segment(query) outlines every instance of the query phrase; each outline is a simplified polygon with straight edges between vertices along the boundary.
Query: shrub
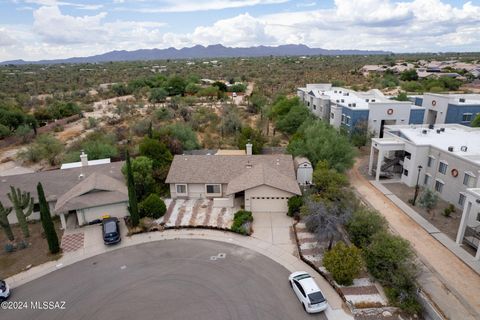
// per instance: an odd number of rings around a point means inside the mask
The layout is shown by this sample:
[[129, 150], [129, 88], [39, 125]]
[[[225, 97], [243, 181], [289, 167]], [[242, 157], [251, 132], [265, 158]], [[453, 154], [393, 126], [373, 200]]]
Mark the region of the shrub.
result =
[[172, 114], [168, 108], [161, 108], [156, 110], [155, 110], [154, 114], [157, 120], [168, 120], [172, 119], [173, 115]]
[[234, 232], [244, 235], [249, 235], [251, 232], [251, 222], [253, 222], [253, 217], [251, 211], [240, 210], [235, 213], [233, 223], [231, 229]]
[[454, 211], [455, 213], [455, 208], [453, 204], [450, 203], [444, 210], [442, 214], [446, 217], [450, 217], [450, 216]]
[[364, 254], [366, 265], [369, 271], [372, 275], [383, 283], [388, 285], [392, 283], [392, 274], [401, 266], [405, 264], [412, 256], [412, 252], [407, 241], [397, 236], [392, 235], [386, 232], [381, 232], [374, 235], [371, 239], [371, 244], [365, 249]]
[[166, 212], [166, 206], [163, 200], [157, 195], [153, 193], [152, 193], [144, 200], [139, 204], [140, 214], [141, 217], [149, 217], [153, 219], [158, 219], [162, 217]]
[[295, 213], [301, 212], [300, 211], [301, 206], [302, 208], [303, 202], [303, 197], [301, 196], [292, 196], [288, 201], [288, 210], [287, 215], [291, 217], [293, 217]]
[[13, 244], [9, 243], [5, 244], [4, 248], [5, 252], [10, 253], [14, 252], [15, 250], [15, 248]]
[[365, 208], [361, 208], [353, 213], [351, 219], [347, 222], [346, 227], [348, 233], [351, 241], [358, 247], [363, 248], [367, 247], [371, 242], [373, 235], [377, 233], [386, 229], [386, 220], [376, 211]]
[[16, 246], [18, 250], [21, 250], [27, 248], [28, 244], [23, 240], [21, 241], [19, 241]]
[[6, 126], [2, 124], [0, 124], [0, 139], [3, 138], [4, 138], [11, 135], [11, 133], [10, 129]]
[[360, 251], [356, 246], [347, 246], [342, 242], [338, 242], [331, 250], [326, 252], [323, 258], [323, 264], [327, 270], [331, 273], [335, 281], [341, 285], [350, 285], [353, 283], [353, 279], [358, 276], [361, 270], [363, 263]]

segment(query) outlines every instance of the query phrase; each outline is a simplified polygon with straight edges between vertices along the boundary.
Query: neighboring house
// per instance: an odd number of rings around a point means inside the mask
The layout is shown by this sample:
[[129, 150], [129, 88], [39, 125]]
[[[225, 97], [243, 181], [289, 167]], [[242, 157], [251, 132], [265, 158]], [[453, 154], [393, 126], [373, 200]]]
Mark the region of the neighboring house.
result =
[[[0, 200], [4, 206], [13, 206], [7, 196], [11, 186], [30, 193], [35, 202], [34, 211], [28, 220], [36, 220], [40, 219], [36, 186], [38, 182], [42, 183], [47, 201], [50, 207], [51, 213], [60, 216], [62, 228], [73, 227], [86, 224], [100, 218], [105, 215], [120, 217], [128, 216], [128, 194], [121, 171], [124, 162], [115, 162], [113, 163], [83, 166], [67, 169], [46, 171], [0, 177]], [[18, 223], [15, 212], [13, 212], [8, 216], [10, 223]]]
[[369, 166], [369, 174], [374, 175], [377, 181], [383, 176], [399, 178], [402, 182], [411, 187], [415, 186], [418, 179], [419, 185], [436, 191], [440, 198], [455, 205], [459, 208], [464, 208], [466, 193], [469, 188], [480, 188], [480, 128], [472, 128], [457, 124], [447, 124], [431, 128], [427, 125], [386, 126], [384, 138], [372, 138]]
[[310, 110], [313, 114], [322, 119], [329, 122], [332, 126], [339, 128], [341, 127], [350, 132], [361, 129], [365, 129], [377, 136], [383, 137], [383, 127], [386, 125], [417, 124], [422, 123], [424, 116], [424, 108], [415, 105], [410, 101], [398, 101], [389, 99], [377, 89], [370, 90], [366, 92], [360, 92], [340, 87], [334, 87], [330, 84], [307, 84], [305, 88], [297, 88], [297, 94], [300, 99]]
[[243, 155], [175, 155], [165, 182], [170, 185], [170, 194], [173, 199], [195, 199], [208, 198], [213, 199], [213, 207], [233, 207], [242, 204], [246, 210], [261, 212], [288, 212], [287, 202], [290, 197], [301, 194], [299, 186], [296, 180], [293, 160], [291, 155], [252, 155]]

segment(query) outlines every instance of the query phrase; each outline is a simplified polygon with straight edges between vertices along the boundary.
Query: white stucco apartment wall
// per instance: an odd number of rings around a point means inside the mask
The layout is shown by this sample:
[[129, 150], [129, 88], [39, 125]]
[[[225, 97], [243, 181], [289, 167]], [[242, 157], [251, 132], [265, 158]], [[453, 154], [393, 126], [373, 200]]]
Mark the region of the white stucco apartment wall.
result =
[[379, 132], [380, 132], [382, 120], [386, 120], [388, 124], [402, 125], [406, 125], [409, 123], [411, 103], [409, 102], [401, 103], [403, 102], [398, 102], [398, 104], [393, 104], [390, 102], [386, 103], [378, 102], [373, 103], [369, 103], [369, 109], [368, 126], [370, 132], [374, 132], [377, 137]]

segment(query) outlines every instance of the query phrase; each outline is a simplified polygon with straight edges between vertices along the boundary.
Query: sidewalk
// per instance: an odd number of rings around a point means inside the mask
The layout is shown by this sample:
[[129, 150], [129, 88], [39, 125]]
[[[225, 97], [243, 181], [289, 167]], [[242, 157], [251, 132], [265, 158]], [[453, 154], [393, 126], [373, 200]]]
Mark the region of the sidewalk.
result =
[[439, 230], [394, 194], [380, 182], [371, 180], [370, 183], [381, 192], [403, 211], [427, 232], [453, 253], [466, 264], [480, 275], [480, 261], [474, 259], [474, 257], [463, 249], [447, 236]]
[[409, 242], [421, 261], [425, 264], [419, 277], [419, 281], [423, 289], [437, 305], [448, 319], [480, 319], [480, 301], [479, 297], [480, 279], [479, 275], [443, 245], [381, 192], [376, 189], [358, 170], [362, 159], [358, 159], [353, 169], [348, 173], [351, 185], [368, 204], [377, 210], [385, 217], [393, 231]]
[[108, 247], [99, 242], [97, 246], [87, 246], [82, 249], [72, 252], [66, 253], [59, 260], [46, 263], [6, 279], [12, 288], [14, 288], [45, 275], [49, 273], [77, 262], [100, 254], [130, 246], [153, 241], [183, 239], [195, 239], [210, 240], [230, 243], [239, 246], [255, 251], [265, 256], [282, 265], [291, 272], [300, 270], [308, 272], [314, 277], [324, 293], [330, 305], [325, 314], [330, 319], [347, 320], [354, 319], [343, 308], [343, 301], [333, 288], [325, 280], [306, 264], [289, 252], [271, 243], [252, 237], [247, 237], [228, 232], [212, 230], [196, 229], [181, 229], [177, 230], [167, 230], [160, 232], [155, 232], [138, 234], [130, 237], [124, 237], [119, 245]]

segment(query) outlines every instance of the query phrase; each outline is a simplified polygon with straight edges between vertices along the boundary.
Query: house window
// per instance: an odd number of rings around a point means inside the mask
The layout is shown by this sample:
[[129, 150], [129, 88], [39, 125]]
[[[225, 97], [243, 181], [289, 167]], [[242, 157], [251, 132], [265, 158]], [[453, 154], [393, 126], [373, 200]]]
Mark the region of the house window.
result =
[[187, 195], [187, 185], [185, 184], [176, 184], [176, 193], [179, 195]]
[[447, 174], [446, 173], [448, 167], [448, 164], [444, 162], [440, 162], [438, 171], [443, 174]]
[[463, 181], [463, 184], [472, 189], [474, 182], [475, 177], [468, 173], [465, 173]]
[[425, 174], [424, 181], [424, 185], [428, 185], [429, 183], [430, 176], [427, 174]]
[[409, 159], [410, 161], [411, 157], [411, 153], [407, 152], [405, 152], [405, 158]]
[[444, 183], [438, 180], [436, 180], [435, 185], [435, 190], [440, 193], [442, 193], [443, 187], [444, 187]]
[[480, 222], [480, 212], [478, 213], [477, 214], [477, 219], [476, 217], [477, 222]]
[[221, 185], [219, 184], [206, 184], [206, 193], [207, 195], [212, 194], [221, 194]]
[[466, 196], [462, 193], [460, 193], [459, 196], [458, 204], [463, 207], [463, 206], [465, 202]]
[[313, 105], [313, 109], [316, 110], [316, 105]]
[[330, 113], [330, 118], [333, 119], [334, 119], [334, 113], [332, 113], [334, 112]]
[[430, 156], [429, 155], [427, 165], [428, 167], [432, 167], [434, 163], [435, 159], [434, 157]]
[[462, 118], [462, 122], [469, 122], [471, 121], [473, 116], [472, 113], [463, 113]]
[[342, 114], [341, 121], [341, 123], [345, 123], [345, 114]]
[[408, 176], [408, 170], [406, 169], [404, 169], [403, 172], [404, 175], [407, 176]]

